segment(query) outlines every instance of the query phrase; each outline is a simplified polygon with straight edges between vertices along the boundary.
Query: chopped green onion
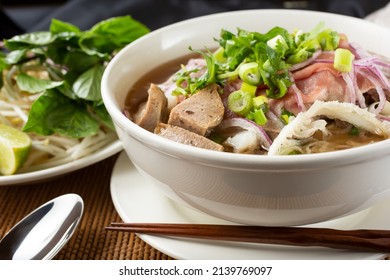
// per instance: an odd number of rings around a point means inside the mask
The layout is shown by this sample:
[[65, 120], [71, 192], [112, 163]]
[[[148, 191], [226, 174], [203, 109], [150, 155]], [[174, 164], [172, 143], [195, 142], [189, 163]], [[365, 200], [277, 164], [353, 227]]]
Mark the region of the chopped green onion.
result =
[[297, 49], [297, 52], [288, 57], [287, 62], [287, 63], [292, 64], [296, 64], [302, 62], [306, 60], [310, 57], [311, 57], [312, 53], [306, 50], [308, 49], [304, 48]]
[[283, 123], [287, 125], [289, 122], [289, 116], [286, 114], [282, 114], [281, 117], [281, 121], [282, 119]]
[[242, 82], [241, 89], [244, 92], [250, 93], [253, 96], [255, 96], [257, 90], [257, 86], [249, 84], [245, 82]]
[[334, 59], [334, 68], [339, 71], [342, 72], [350, 72], [352, 69], [353, 62], [354, 58], [354, 56], [349, 50], [341, 48], [339, 48], [335, 50]]
[[229, 95], [228, 100], [228, 108], [235, 113], [236, 113], [242, 116], [246, 116], [249, 113], [253, 106], [252, 95], [249, 93], [239, 90], [237, 91], [233, 92]]
[[287, 125], [289, 123], [290, 119], [290, 117], [294, 116], [295, 115], [285, 109], [284, 110], [283, 108], [282, 113], [280, 117], [283, 123]]
[[211, 83], [217, 83], [222, 85], [239, 77], [243, 83], [243, 91], [252, 92], [246, 85], [256, 86], [263, 85], [266, 90], [266, 95], [270, 98], [278, 99], [284, 96], [288, 91], [288, 87], [292, 85], [288, 70], [292, 64], [297, 64], [310, 58], [317, 50], [333, 50], [338, 47], [340, 36], [337, 32], [325, 27], [325, 23], [321, 22], [310, 32], [304, 32], [301, 30], [297, 30], [293, 33], [289, 33], [286, 29], [279, 27], [272, 28], [267, 33], [251, 32], [241, 29], [235, 34], [222, 28], [220, 38], [214, 39], [219, 43], [219, 47], [212, 53], [209, 51], [194, 51], [201, 54], [205, 57], [207, 65], [207, 72], [200, 77], [194, 78], [190, 76], [190, 71], [183, 73], [183, 77], [188, 77], [180, 85], [187, 94], [191, 94]]
[[258, 68], [258, 64], [256, 62], [252, 62], [250, 63], [246, 63], [240, 66], [239, 69], [239, 76], [244, 82], [249, 84], [252, 85], [257, 85], [259, 84], [261, 80], [261, 76]]
[[354, 136], [358, 136], [359, 134], [359, 129], [358, 128], [354, 126], [355, 127], [352, 127], [349, 133], [350, 135]]
[[337, 48], [339, 44], [340, 38], [337, 32], [334, 31], [330, 29], [326, 29], [324, 30], [318, 34], [317, 39], [321, 46], [322, 50], [327, 51], [331, 51]]
[[279, 44], [283, 45], [287, 50], [288, 46], [284, 38], [279, 33], [278, 35], [271, 39], [267, 41], [267, 45], [272, 48], [275, 49], [276, 49], [278, 44]]
[[253, 98], [253, 106], [256, 108], [261, 108], [265, 106], [268, 102], [268, 98], [266, 96], [260, 95], [261, 96], [257, 96]]
[[261, 109], [256, 109], [253, 114], [253, 118], [255, 122], [256, 123], [260, 125], [262, 125], [266, 124], [267, 120], [267, 119], [263, 110]]

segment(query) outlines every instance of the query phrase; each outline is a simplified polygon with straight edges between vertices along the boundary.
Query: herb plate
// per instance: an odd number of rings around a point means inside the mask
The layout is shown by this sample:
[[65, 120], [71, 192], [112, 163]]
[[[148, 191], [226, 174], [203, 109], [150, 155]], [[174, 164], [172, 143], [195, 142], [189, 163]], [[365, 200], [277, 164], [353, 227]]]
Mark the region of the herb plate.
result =
[[89, 155], [71, 162], [61, 165], [49, 168], [31, 172], [4, 176], [0, 176], [0, 186], [7, 186], [25, 184], [30, 184], [48, 180], [80, 169], [91, 165], [107, 158], [121, 151], [123, 146], [119, 140], [115, 140], [115, 141], [107, 145], [97, 152], [93, 153]]

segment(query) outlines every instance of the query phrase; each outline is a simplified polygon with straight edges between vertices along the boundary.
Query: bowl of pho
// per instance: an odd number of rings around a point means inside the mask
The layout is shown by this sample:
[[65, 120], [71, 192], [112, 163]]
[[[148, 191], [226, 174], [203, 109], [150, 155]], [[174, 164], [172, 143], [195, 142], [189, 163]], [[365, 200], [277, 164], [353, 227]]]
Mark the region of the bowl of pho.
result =
[[173, 24], [152, 32], [130, 44], [117, 54], [104, 71], [102, 82], [102, 95], [104, 103], [115, 124], [116, 131], [129, 158], [141, 174], [153, 182], [156, 188], [171, 199], [210, 215], [236, 223], [271, 226], [302, 225], [330, 220], [367, 209], [379, 200], [389, 196], [390, 132], [390, 31], [365, 20], [327, 13], [295, 10], [250, 10], [209, 15]]

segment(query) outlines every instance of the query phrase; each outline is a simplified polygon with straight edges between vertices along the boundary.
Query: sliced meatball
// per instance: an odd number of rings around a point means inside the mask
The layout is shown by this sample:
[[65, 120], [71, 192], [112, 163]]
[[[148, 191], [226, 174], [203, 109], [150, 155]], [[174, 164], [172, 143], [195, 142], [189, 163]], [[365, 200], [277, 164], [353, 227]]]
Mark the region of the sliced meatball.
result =
[[147, 102], [143, 103], [139, 108], [136, 114], [133, 115], [133, 121], [140, 126], [145, 129], [149, 131], [153, 132], [157, 125], [161, 122], [165, 122], [167, 118], [167, 99], [163, 92], [157, 85], [152, 83], [148, 91], [148, 97]]
[[224, 113], [224, 107], [219, 92], [218, 93], [219, 86], [215, 85], [211, 85], [201, 90], [185, 100], [173, 108], [170, 113], [168, 124], [178, 126], [203, 136], [207, 135], [210, 130], [218, 125], [222, 121]]
[[163, 137], [171, 140], [176, 142], [192, 146], [211, 150], [222, 151], [224, 150], [223, 146], [205, 137], [177, 126], [169, 125], [161, 123], [156, 127], [155, 133]]

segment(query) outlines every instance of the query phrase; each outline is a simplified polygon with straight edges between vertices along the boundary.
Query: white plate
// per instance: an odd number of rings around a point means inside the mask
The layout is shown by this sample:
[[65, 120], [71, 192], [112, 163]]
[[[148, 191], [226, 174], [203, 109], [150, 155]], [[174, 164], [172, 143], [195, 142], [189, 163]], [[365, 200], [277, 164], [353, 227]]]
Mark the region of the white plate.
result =
[[97, 152], [94, 153], [87, 156], [65, 164], [41, 170], [25, 173], [4, 176], [0, 176], [0, 186], [6, 186], [24, 184], [29, 184], [47, 180], [51, 179], [88, 166], [98, 162], [111, 156], [121, 151], [122, 147], [121, 141], [117, 140], [106, 146]]
[[[316, 247], [311, 248], [275, 245], [267, 245], [232, 242], [198, 240], [181, 238], [160, 237], [143, 234], [139, 236], [151, 246], [172, 257], [178, 259], [261, 259], [265, 260], [292, 259], [332, 259], [336, 260], [345, 259], [351, 260], [368, 259], [384, 259], [387, 254], [364, 252], [356, 252]], [[139, 173], [123, 151], [114, 166], [111, 181], [111, 194], [113, 202], [121, 218], [126, 222], [160, 222], [183, 223], [230, 223], [193, 210], [172, 201], [164, 195]], [[317, 227], [327, 227], [343, 229], [371, 228], [390, 229], [390, 221], [388, 214], [390, 207], [389, 201], [383, 201], [373, 207], [362, 212], [335, 220], [310, 226]]]

